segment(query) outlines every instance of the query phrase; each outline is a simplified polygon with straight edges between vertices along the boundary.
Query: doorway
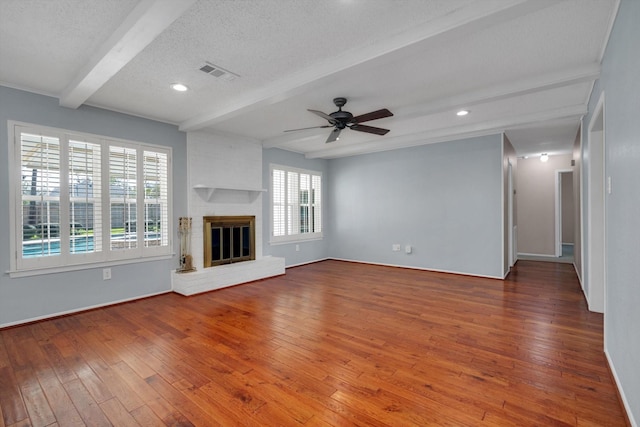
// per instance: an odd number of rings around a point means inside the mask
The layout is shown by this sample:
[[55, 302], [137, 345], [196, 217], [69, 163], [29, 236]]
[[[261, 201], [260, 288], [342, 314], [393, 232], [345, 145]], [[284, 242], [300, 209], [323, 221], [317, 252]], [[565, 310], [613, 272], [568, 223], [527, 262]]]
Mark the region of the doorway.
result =
[[564, 260], [573, 262], [573, 248], [575, 240], [574, 235], [574, 226], [575, 220], [573, 184], [573, 170], [556, 170], [555, 187], [555, 256]]

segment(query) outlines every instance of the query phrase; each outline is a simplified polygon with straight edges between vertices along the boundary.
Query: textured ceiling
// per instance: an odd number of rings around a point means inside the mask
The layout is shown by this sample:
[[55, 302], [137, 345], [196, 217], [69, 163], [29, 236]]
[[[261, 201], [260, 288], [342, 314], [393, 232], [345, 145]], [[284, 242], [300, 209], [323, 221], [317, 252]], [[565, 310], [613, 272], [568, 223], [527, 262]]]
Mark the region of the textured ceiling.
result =
[[[0, 5], [0, 84], [59, 97], [61, 105], [76, 109], [82, 103], [180, 125], [184, 131], [207, 130], [236, 134], [260, 140], [265, 147], [279, 147], [315, 157], [329, 158], [456, 139], [505, 131], [521, 155], [570, 151], [593, 84], [600, 71], [599, 64], [618, 5], [618, 0], [174, 0], [1, 0]], [[330, 128], [283, 133], [287, 129], [325, 125], [327, 121], [306, 111], [311, 108], [329, 113], [336, 110], [331, 99], [340, 96], [349, 98], [345, 109], [356, 115], [388, 107], [395, 116], [366, 123], [392, 129], [385, 137], [345, 129], [339, 141], [325, 145]], [[198, 70], [207, 60], [240, 76], [232, 81], [217, 79]], [[178, 94], [168, 86], [182, 81], [192, 90]], [[458, 108], [469, 108], [472, 113], [462, 119], [454, 114]]]

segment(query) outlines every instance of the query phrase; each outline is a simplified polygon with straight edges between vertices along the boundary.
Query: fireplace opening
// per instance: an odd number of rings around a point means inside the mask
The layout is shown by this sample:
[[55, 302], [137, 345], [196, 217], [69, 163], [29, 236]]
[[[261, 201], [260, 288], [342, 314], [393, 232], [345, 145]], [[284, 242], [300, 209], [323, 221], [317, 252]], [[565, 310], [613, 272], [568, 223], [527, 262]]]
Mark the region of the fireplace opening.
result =
[[204, 267], [209, 267], [240, 262], [244, 261], [255, 260], [255, 216], [208, 216], [203, 218], [204, 222]]

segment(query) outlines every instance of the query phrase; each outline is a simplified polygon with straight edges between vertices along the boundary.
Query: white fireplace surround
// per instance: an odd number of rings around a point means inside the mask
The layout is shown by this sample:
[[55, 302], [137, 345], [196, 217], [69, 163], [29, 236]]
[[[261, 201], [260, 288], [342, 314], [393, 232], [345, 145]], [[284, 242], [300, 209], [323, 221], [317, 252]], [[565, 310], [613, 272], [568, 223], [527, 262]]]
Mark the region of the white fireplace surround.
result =
[[[172, 272], [172, 285], [173, 291], [183, 295], [191, 295], [283, 274], [285, 273], [285, 259], [277, 257], [262, 256], [263, 234], [262, 201], [264, 190], [262, 184], [262, 145], [257, 141], [206, 132], [188, 132], [187, 137], [188, 215], [193, 219], [191, 250], [196, 271], [187, 273]], [[255, 216], [255, 260], [233, 264], [203, 268], [203, 217], [208, 216], [232, 216], [243, 215]]]

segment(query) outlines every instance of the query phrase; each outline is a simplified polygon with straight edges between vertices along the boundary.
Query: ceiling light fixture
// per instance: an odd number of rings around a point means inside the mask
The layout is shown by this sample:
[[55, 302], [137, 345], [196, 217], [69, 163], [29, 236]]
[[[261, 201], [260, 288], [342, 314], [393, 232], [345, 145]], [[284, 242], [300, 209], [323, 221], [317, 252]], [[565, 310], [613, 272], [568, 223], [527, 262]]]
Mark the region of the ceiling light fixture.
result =
[[469, 110], [461, 110], [456, 113], [459, 116], [465, 116], [469, 114]]
[[547, 153], [543, 153], [542, 155], [541, 153], [540, 160], [542, 162], [547, 162], [549, 158], [549, 155]]
[[175, 83], [171, 85], [171, 88], [175, 90], [180, 92], [184, 92], [188, 90], [189, 89], [186, 85], [179, 83]]

